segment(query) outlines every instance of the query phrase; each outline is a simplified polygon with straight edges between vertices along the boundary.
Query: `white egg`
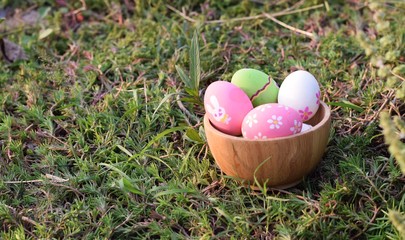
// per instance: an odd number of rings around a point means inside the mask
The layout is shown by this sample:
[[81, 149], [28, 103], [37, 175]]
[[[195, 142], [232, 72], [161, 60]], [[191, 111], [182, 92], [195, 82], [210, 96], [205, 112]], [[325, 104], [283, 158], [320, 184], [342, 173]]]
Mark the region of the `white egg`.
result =
[[297, 110], [301, 117], [303, 122], [307, 121], [314, 116], [317, 111], [319, 107], [320, 101], [320, 90], [318, 82], [312, 74], [306, 71], [298, 70], [288, 75], [282, 83], [279, 90], [278, 103], [291, 107]]
[[305, 132], [311, 129], [313, 127], [311, 125], [303, 123], [302, 126], [301, 133], [304, 132]]

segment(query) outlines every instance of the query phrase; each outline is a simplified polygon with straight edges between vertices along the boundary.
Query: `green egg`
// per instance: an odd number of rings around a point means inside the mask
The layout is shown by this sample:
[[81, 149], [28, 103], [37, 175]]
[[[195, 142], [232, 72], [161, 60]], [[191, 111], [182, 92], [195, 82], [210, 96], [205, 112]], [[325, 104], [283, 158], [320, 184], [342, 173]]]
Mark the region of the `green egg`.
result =
[[231, 83], [237, 86], [243, 90], [249, 97], [254, 107], [264, 104], [269, 103], [276, 103], [278, 95], [279, 88], [276, 82], [269, 76], [263, 72], [255, 69], [245, 68], [239, 70], [235, 72], [232, 78]]

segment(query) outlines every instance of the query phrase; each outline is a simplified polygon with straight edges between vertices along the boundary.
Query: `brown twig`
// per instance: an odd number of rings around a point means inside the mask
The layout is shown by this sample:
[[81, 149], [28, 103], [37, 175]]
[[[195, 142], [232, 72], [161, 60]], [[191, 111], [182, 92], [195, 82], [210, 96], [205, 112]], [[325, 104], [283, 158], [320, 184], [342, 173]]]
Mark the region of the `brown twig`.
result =
[[292, 14], [299, 13], [311, 10], [313, 10], [324, 7], [324, 4], [319, 4], [317, 5], [316, 5], [304, 8], [293, 10], [288, 9], [287, 11], [285, 10], [277, 13], [271, 14], [274, 17], [278, 17]]
[[176, 97], [176, 102], [179, 107], [185, 114], [185, 119], [188, 124], [188, 125], [193, 126], [191, 123], [189, 118], [190, 118], [196, 122], [198, 123], [196, 124], [200, 123], [200, 119], [189, 112], [183, 104], [180, 99], [180, 95], [178, 93]]
[[[204, 21], [204, 23], [209, 24], [218, 24], [235, 22], [242, 21], [257, 20], [255, 19], [269, 18], [268, 16], [274, 17], [278, 17], [292, 14], [299, 13], [324, 7], [324, 4], [320, 4], [300, 9], [293, 10], [289, 10], [297, 6], [298, 4], [297, 5], [279, 12], [271, 14], [265, 13], [263, 13], [258, 15], [245, 17], [234, 18], [222, 20], [218, 20]], [[186, 20], [190, 22], [195, 23], [198, 21], [188, 16], [184, 13], [173, 7], [169, 5], [166, 5], [168, 8], [182, 17]]]
[[303, 5], [302, 4], [306, 3], [305, 2], [305, 0], [300, 0], [302, 1], [299, 1], [294, 4], [290, 7], [287, 8], [282, 11], [283, 13], [283, 11], [286, 12], [290, 11], [299, 7]]
[[116, 226], [112, 229], [111, 230], [109, 234], [110, 237], [117, 229], [118, 229], [124, 225], [131, 220], [132, 216], [132, 212], [131, 214], [130, 212], [123, 222]]
[[[401, 75], [399, 75], [395, 73], [391, 70], [390, 73], [391, 71], [391, 75], [392, 74], [398, 78], [403, 81], [405, 81], [405, 78], [400, 76]], [[402, 84], [402, 83], [401, 82], [401, 84]]]
[[316, 37], [316, 35], [312, 33], [308, 32], [305, 31], [291, 26], [285, 23], [278, 20], [274, 17], [272, 15], [268, 14], [265, 13], [264, 15], [269, 19], [278, 24], [294, 32], [296, 32], [304, 35], [313, 39], [317, 38]]
[[83, 196], [85, 195], [78, 190], [70, 186], [66, 185], [53, 182], [51, 182], [51, 185], [53, 185], [57, 187], [63, 187], [69, 189], [75, 193], [77, 197], [78, 196], [85, 197]]
[[21, 217], [21, 220], [32, 225], [37, 225], [39, 224], [35, 221], [25, 216], [23, 216], [19, 213], [18, 213], [16, 208], [15, 210], [15, 208], [5, 204], [3, 205], [5, 206], [13, 212], [13, 214], [18, 216]]
[[4, 181], [5, 184], [17, 184], [30, 183], [34, 183], [43, 182], [43, 180], [41, 179], [36, 179], [38, 180], [34, 180], [18, 181]]
[[389, 102], [391, 99], [391, 98], [395, 92], [394, 90], [390, 90], [382, 105], [380, 107], [373, 115], [371, 118], [371, 122], [370, 120], [369, 125], [375, 122], [380, 113], [385, 107]]
[[[69, 181], [69, 179], [65, 179], [49, 174], [45, 174], [45, 177], [49, 179], [51, 182], [56, 183], [60, 183]], [[40, 179], [36, 179], [34, 180], [16, 181], [4, 181], [5, 184], [14, 184], [31, 183], [35, 183], [44, 182], [44, 180]]]
[[307, 203], [316, 207], [319, 207], [319, 201], [305, 197], [306, 196], [299, 195], [286, 190], [274, 188], [270, 188], [270, 190], [275, 191], [289, 195], [296, 197], [296, 198], [301, 200]]
[[[10, 147], [10, 145], [8, 145], [7, 150], [7, 156], [11, 162], [12, 159], [12, 153]], [[11, 134], [9, 131], [8, 135], [8, 139], [9, 143], [10, 144], [12, 140]]]
[[202, 153], [207, 146], [205, 144], [200, 150], [197, 156], [197, 160], [198, 158], [199, 160]]
[[198, 22], [194, 19], [189, 17], [185, 14], [173, 7], [167, 4], [166, 6], [171, 10], [175, 12], [185, 19], [191, 22], [195, 23]]
[[[226, 20], [218, 20], [206, 21], [203, 23], [211, 24], [226, 23], [240, 21], [254, 20], [257, 19], [265, 18], [269, 19], [278, 24], [292, 31], [306, 36], [312, 39], [316, 39], [316, 35], [312, 33], [293, 27], [275, 18], [276, 17], [293, 14], [311, 10], [320, 8], [324, 6], [324, 4], [320, 4], [318, 5], [317, 5], [301, 9], [294, 10], [288, 11], [285, 10], [280, 12], [271, 14], [265, 13], [260, 14], [258, 15], [246, 17], [234, 18]], [[195, 23], [198, 21], [194, 19], [187, 16], [187, 15], [173, 7], [169, 5], [166, 5], [169, 9], [175, 12], [188, 21]]]
[[[380, 207], [377, 207], [376, 203], [373, 200], [370, 196], [366, 195], [363, 195], [370, 201], [373, 206], [374, 210], [373, 211], [373, 215], [367, 225], [371, 225], [375, 220], [380, 210]], [[365, 233], [368, 228], [368, 226], [365, 226], [360, 232], [353, 237], [353, 239], [357, 239], [358, 238], [363, 234]]]

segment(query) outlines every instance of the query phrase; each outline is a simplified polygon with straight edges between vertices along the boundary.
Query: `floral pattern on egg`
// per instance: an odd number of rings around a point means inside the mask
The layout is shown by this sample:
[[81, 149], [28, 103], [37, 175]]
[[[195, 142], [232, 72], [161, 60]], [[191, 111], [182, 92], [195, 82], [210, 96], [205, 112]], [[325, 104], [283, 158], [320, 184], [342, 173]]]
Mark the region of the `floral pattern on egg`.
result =
[[282, 116], [278, 116], [274, 115], [270, 118], [272, 119], [268, 119], [267, 122], [270, 123], [270, 129], [275, 129], [273, 128], [279, 129], [282, 124], [283, 126], [282, 120]]
[[259, 132], [257, 136], [254, 136], [254, 139], [267, 139], [267, 136], [261, 134], [263, 133]]
[[306, 106], [305, 109], [301, 110], [299, 110], [299, 113], [302, 119], [305, 121], [307, 120], [312, 116], [313, 112], [310, 111], [308, 106]]
[[271, 103], [258, 106], [252, 110], [246, 115], [242, 125], [242, 133], [245, 138], [252, 139], [267, 139], [279, 137], [287, 136], [299, 133], [302, 127], [302, 120], [300, 115], [295, 109], [279, 104], [275, 103]]
[[320, 103], [320, 92], [319, 90], [316, 94], [316, 100], [317, 98], [316, 104], [319, 105]]
[[296, 134], [301, 132], [302, 127], [302, 123], [300, 121], [294, 120], [294, 126], [290, 128], [290, 131], [294, 133], [292, 134]]
[[250, 128], [254, 125], [253, 124], [259, 123], [258, 122], [256, 118], [257, 114], [252, 115], [248, 116], [247, 121], [246, 119], [246, 123]]

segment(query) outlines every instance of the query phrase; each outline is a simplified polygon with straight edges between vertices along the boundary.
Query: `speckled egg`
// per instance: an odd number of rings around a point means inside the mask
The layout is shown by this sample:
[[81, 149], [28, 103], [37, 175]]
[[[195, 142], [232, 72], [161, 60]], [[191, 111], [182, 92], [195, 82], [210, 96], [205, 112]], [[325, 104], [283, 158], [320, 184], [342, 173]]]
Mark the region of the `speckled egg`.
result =
[[208, 115], [210, 122], [219, 130], [230, 135], [239, 136], [241, 135], [241, 126], [244, 118], [249, 111], [253, 109], [253, 106], [249, 98], [243, 90], [229, 82], [223, 81], [216, 81], [209, 85], [205, 93], [204, 100], [205, 111]]
[[317, 81], [313, 75], [306, 71], [300, 70], [292, 73], [288, 75], [282, 83], [279, 90], [278, 99], [278, 103], [291, 107], [297, 110], [301, 117], [303, 122], [304, 122], [312, 118], [318, 110], [320, 102], [320, 90], [319, 85]]
[[299, 114], [295, 109], [276, 103], [271, 103], [258, 106], [249, 112], [244, 119], [242, 125], [242, 133], [245, 138], [252, 139], [267, 139], [287, 136], [299, 133], [302, 127], [302, 122], [301, 118]]

